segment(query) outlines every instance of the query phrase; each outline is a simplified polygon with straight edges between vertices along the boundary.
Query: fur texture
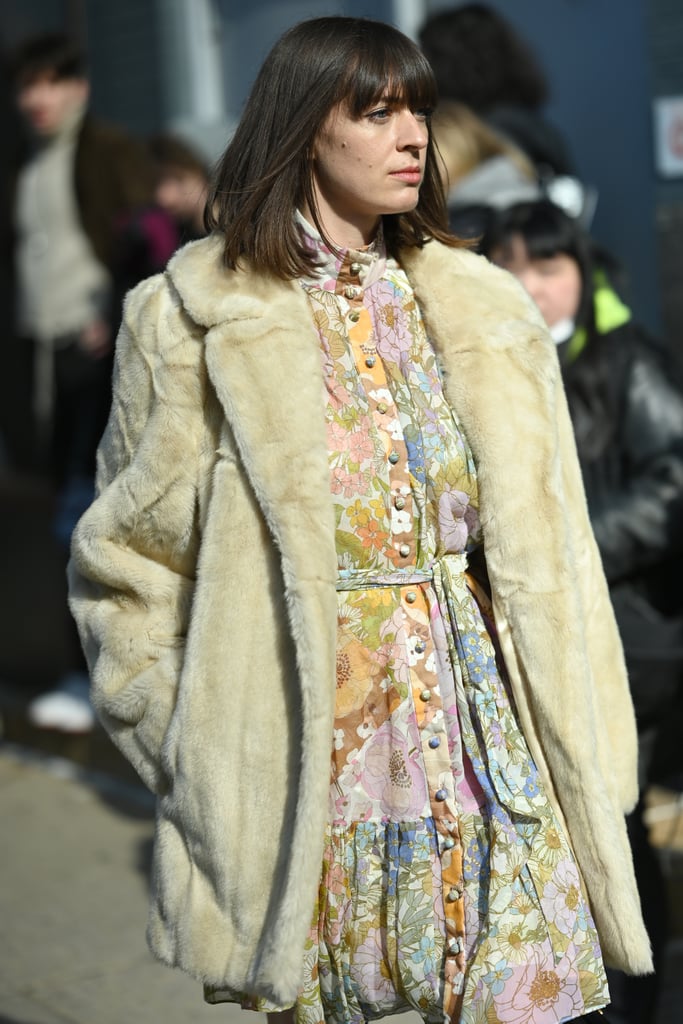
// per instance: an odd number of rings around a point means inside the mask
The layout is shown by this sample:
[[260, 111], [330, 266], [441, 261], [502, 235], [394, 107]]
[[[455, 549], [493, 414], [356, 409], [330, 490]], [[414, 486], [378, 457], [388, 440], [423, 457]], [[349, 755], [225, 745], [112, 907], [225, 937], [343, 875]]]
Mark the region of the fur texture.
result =
[[[324, 422], [322, 369], [312, 319], [301, 287], [222, 266], [220, 240], [211, 237], [181, 249], [166, 274], [142, 283], [129, 297], [118, 343], [114, 406], [99, 456], [98, 497], [75, 531], [70, 572], [71, 602], [90, 664], [96, 705], [113, 738], [159, 798], [149, 941], [157, 956], [210, 984], [284, 1001], [294, 999], [300, 981], [301, 953], [316, 895], [326, 815], [335, 674], [336, 560]], [[555, 352], [536, 310], [513, 279], [479, 257], [432, 244], [403, 258], [443, 367], [449, 398], [473, 449], [478, 471], [485, 547], [498, 627], [520, 719], [551, 798], [568, 829], [585, 881], [607, 961], [630, 972], [652, 969], [622, 816], [636, 799], [636, 733], [621, 650], [588, 517]]]

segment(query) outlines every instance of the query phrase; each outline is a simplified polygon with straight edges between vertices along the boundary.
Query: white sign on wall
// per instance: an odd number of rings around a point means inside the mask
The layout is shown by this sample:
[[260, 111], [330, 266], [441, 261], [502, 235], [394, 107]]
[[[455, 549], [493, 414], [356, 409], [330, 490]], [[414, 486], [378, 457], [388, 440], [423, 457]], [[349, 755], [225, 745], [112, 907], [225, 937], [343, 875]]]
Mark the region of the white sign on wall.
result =
[[659, 174], [666, 178], [683, 177], [683, 96], [673, 96], [671, 97], [659, 97], [654, 100], [654, 135], [656, 168]]

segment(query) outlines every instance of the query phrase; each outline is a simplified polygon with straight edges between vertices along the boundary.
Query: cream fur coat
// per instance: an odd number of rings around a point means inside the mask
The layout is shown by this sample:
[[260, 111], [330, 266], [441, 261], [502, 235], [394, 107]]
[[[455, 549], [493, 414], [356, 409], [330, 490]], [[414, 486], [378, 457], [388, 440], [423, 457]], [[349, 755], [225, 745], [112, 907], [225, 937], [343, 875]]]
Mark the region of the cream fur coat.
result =
[[[302, 950], [316, 895], [327, 806], [335, 673], [336, 555], [326, 444], [321, 360], [308, 303], [300, 285], [224, 269], [219, 238], [211, 237], [181, 249], [165, 273], [140, 284], [128, 298], [118, 345], [113, 411], [99, 453], [98, 497], [75, 530], [70, 571], [71, 602], [91, 669], [95, 706], [114, 740], [159, 797], [149, 941], [156, 956], [211, 984], [286, 1001], [295, 996], [300, 980]], [[607, 962], [638, 974], [652, 969], [622, 816], [636, 801], [636, 733], [620, 645], [589, 521], [553, 345], [535, 308], [512, 278], [471, 253], [431, 243], [402, 257], [445, 373], [445, 388], [471, 446], [478, 469], [481, 517], [496, 620], [520, 720], [548, 792], [566, 825], [582, 872]]]

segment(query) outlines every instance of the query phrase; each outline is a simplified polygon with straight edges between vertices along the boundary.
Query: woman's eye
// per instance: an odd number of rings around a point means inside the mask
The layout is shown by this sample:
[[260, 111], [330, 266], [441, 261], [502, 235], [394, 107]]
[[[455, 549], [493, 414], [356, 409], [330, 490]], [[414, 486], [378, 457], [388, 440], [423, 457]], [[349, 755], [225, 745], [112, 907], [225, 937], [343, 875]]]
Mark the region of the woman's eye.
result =
[[418, 120], [422, 121], [427, 122], [431, 119], [433, 112], [432, 108], [424, 107], [425, 108], [420, 108], [414, 111], [414, 115]]
[[376, 121], [383, 121], [388, 119], [391, 113], [390, 107], [382, 107], [376, 109], [372, 111], [368, 114], [369, 119]]

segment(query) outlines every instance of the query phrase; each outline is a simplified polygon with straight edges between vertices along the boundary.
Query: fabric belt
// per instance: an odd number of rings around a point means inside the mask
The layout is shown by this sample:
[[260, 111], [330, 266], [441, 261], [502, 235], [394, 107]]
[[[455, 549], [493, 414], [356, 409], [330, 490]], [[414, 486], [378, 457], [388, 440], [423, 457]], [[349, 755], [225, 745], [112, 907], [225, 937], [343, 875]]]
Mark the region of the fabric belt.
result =
[[432, 583], [440, 584], [445, 571], [448, 576], [459, 576], [466, 572], [468, 561], [466, 553], [448, 553], [430, 562], [422, 569], [413, 568], [383, 572], [375, 570], [343, 569], [339, 571], [336, 587], [336, 591], [349, 591], [373, 588], [391, 587]]

